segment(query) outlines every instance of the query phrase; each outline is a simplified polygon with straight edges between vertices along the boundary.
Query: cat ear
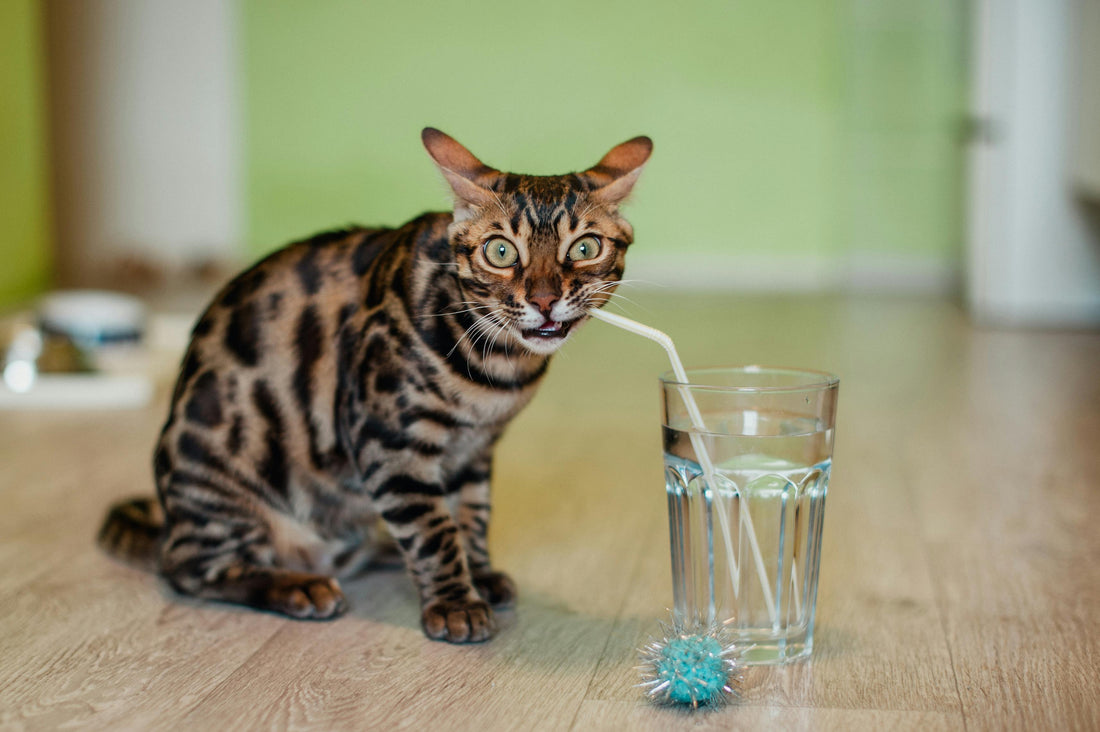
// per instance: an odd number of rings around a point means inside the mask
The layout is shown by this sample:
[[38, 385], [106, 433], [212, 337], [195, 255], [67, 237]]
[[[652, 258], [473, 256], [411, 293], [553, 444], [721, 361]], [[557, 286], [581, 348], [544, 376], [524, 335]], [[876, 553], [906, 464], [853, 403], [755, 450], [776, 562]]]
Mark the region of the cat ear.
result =
[[483, 163], [453, 138], [434, 128], [428, 127], [422, 130], [422, 141], [425, 148], [449, 184], [456, 198], [456, 209], [464, 204], [478, 207], [490, 204], [494, 199], [494, 193], [485, 186], [499, 172]]
[[593, 167], [582, 174], [597, 187], [587, 195], [608, 204], [617, 204], [626, 199], [629, 195], [653, 149], [653, 143], [649, 137], [639, 136], [618, 145], [610, 151]]

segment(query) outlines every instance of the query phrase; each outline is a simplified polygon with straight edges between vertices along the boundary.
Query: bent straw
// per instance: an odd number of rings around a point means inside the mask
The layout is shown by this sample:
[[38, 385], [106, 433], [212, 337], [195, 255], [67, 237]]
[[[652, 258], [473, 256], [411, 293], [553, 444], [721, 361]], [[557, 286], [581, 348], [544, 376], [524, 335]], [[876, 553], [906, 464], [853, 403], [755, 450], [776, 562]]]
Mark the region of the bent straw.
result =
[[[689, 434], [690, 441], [702, 468], [706, 481], [712, 488], [713, 495], [719, 504], [718, 516], [725, 544], [735, 596], [739, 595], [740, 568], [734, 556], [728, 520], [728, 512], [716, 480], [716, 471], [700, 435], [707, 430], [702, 415], [688, 386], [690, 382], [671, 338], [663, 332], [614, 313], [593, 309], [588, 313], [594, 318], [652, 340], [663, 347], [669, 358], [674, 376], [680, 383], [679, 390], [693, 427]], [[740, 514], [742, 522], [745, 526], [770, 620], [774, 626], [777, 622], [776, 609], [747, 502], [743, 500]]]

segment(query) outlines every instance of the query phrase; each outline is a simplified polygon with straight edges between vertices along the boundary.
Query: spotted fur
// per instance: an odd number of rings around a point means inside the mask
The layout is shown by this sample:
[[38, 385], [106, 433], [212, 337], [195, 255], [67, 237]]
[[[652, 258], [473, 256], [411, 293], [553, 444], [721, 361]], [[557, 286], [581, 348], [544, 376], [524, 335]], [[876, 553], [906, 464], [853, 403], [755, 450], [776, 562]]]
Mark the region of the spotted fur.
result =
[[[530, 401], [552, 355], [592, 308], [602, 306], [620, 279], [632, 229], [618, 211], [652, 149], [648, 138], [636, 138], [613, 149], [598, 165], [582, 173], [540, 177], [502, 173], [483, 164], [450, 137], [430, 128], [423, 132], [423, 143], [455, 193], [454, 213], [425, 214], [397, 229], [353, 228], [325, 233], [281, 249], [238, 276], [219, 293], [194, 327], [153, 462], [159, 504], [140, 499], [115, 506], [101, 530], [101, 543], [117, 555], [154, 562], [175, 589], [189, 595], [239, 603], [300, 618], [332, 618], [347, 609], [338, 579], [356, 572], [391, 547], [402, 557], [420, 595], [423, 629], [429, 637], [457, 642], [486, 640], [494, 628], [491, 608], [514, 600], [514, 584], [490, 562], [487, 540], [493, 448], [509, 421]], [[488, 242], [502, 251], [514, 246], [515, 264], [493, 266], [485, 254]], [[579, 251], [592, 259], [573, 260], [570, 246], [592, 236]]]

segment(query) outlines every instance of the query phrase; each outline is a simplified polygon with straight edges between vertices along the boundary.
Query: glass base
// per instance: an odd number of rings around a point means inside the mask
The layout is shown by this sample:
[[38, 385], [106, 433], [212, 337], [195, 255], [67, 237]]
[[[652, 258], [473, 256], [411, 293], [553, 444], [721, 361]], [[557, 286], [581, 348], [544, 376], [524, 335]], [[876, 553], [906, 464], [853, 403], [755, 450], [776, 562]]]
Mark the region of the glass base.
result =
[[811, 655], [813, 643], [811, 637], [802, 636], [783, 639], [776, 639], [744, 638], [739, 641], [745, 645], [746, 649], [741, 656], [741, 663], [746, 666], [763, 665], [778, 665], [808, 659]]

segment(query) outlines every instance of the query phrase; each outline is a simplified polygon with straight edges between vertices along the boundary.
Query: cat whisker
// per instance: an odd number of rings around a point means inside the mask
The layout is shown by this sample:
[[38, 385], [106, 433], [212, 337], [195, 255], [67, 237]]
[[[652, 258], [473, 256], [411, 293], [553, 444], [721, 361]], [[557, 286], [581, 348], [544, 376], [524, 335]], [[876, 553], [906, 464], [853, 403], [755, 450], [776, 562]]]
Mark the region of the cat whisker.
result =
[[617, 294], [613, 290], [611, 286], [607, 285], [598, 285], [587, 289], [583, 292], [582, 297], [585, 303], [591, 303], [602, 295], [604, 298], [604, 302], [608, 301]]
[[462, 301], [453, 303], [454, 306], [459, 307], [466, 305], [472, 306], [469, 308], [425, 314], [417, 317], [419, 319], [424, 319], [436, 317], [441, 317], [449, 315], [455, 315], [463, 313], [490, 309], [490, 305], [473, 301]]
[[472, 345], [476, 344], [479, 339], [482, 345], [482, 357], [484, 361], [488, 356], [488, 351], [492, 346], [499, 334], [505, 327], [502, 316], [498, 310], [493, 310], [483, 322], [476, 339], [472, 340]]
[[472, 307], [458, 310], [448, 311], [437, 313], [427, 314], [417, 317], [422, 320], [430, 318], [443, 317], [450, 315], [455, 315], [488, 309], [491, 306], [485, 305], [476, 305]]
[[602, 305], [594, 302], [589, 307], [589, 312], [604, 306], [614, 311], [619, 311], [632, 317], [639, 310], [645, 313], [653, 313], [650, 309], [638, 304], [631, 300], [622, 296], [614, 295], [603, 301]]
[[507, 345], [512, 336], [507, 321], [500, 310], [494, 310], [481, 322], [484, 327], [479, 328], [479, 332], [471, 340], [471, 346], [476, 348], [477, 342], [481, 342], [481, 353], [483, 362], [488, 360], [490, 351], [494, 349], [501, 334], [506, 334], [505, 345], [505, 360], [511, 365], [511, 360]]
[[487, 358], [488, 352], [494, 348], [502, 332], [507, 336], [504, 342], [505, 348], [505, 358], [510, 362], [507, 346], [511, 336], [511, 334], [503, 317], [498, 317], [496, 324], [497, 329], [487, 347], [483, 352], [483, 358]]
[[616, 305], [621, 305], [620, 301], [624, 301], [634, 307], [639, 309], [643, 313], [648, 314], [652, 314], [654, 313], [653, 309], [644, 304], [640, 304], [629, 297], [620, 293], [612, 293], [612, 299]]
[[488, 190], [490, 189], [485, 189], [491, 194], [496, 205], [501, 212], [507, 218], [509, 214], [502, 202], [499, 195], [494, 191]]
[[592, 292], [587, 294], [584, 300], [584, 307], [589, 309], [602, 306], [611, 302], [617, 298], [623, 300], [630, 302], [626, 297], [613, 292], [602, 291]]
[[655, 287], [663, 289], [667, 289], [669, 285], [650, 280], [636, 279], [625, 279], [618, 281], [624, 285], [631, 286], [642, 285], [651, 287]]
[[487, 352], [486, 348], [490, 338], [494, 334], [500, 330], [500, 316], [499, 311], [493, 309], [484, 320], [477, 337], [472, 343], [473, 344], [480, 342], [482, 349], [482, 355], [483, 361], [487, 356]]
[[621, 293], [607, 290], [596, 290], [591, 293], [593, 296], [606, 295], [606, 302], [617, 301], [624, 301], [635, 306], [639, 305], [631, 298]]
[[495, 337], [500, 331], [500, 326], [493, 322], [493, 334], [485, 333], [481, 341], [481, 356], [484, 363], [488, 358], [488, 353], [495, 341]]
[[497, 326], [496, 322], [495, 313], [489, 313], [486, 317], [479, 321], [476, 327], [472, 327], [471, 346], [476, 346], [479, 342], [483, 343], [494, 330]]
[[465, 339], [470, 338], [471, 347], [476, 344], [476, 336], [490, 323], [486, 322], [495, 314], [491, 311], [481, 316], [468, 328], [465, 331], [446, 355], [449, 358]]
[[650, 312], [648, 308], [640, 305], [627, 296], [620, 292], [615, 291], [620, 285], [625, 286], [631, 286], [643, 282], [640, 280], [620, 280], [600, 283], [586, 290], [585, 295], [588, 298], [603, 294], [608, 296], [605, 302], [618, 301], [624, 301], [646, 312]]
[[[484, 320], [479, 322], [478, 328], [472, 326], [462, 337], [470, 336], [469, 342], [469, 346], [471, 353], [475, 352], [479, 341], [485, 338], [487, 328], [491, 326]], [[472, 367], [473, 359], [468, 356], [464, 358], [467, 366], [467, 374], [472, 377]]]
[[611, 291], [620, 284], [632, 285], [640, 281], [636, 280], [621, 280], [612, 282], [604, 282], [596, 285], [588, 289], [585, 293], [587, 300], [597, 295], [607, 295], [607, 299], [603, 302], [609, 303], [613, 301], [617, 304], [622, 304], [618, 301], [624, 301], [649, 313], [647, 308], [637, 303], [629, 297], [619, 292]]
[[589, 213], [598, 205], [596, 202], [591, 202], [577, 217], [578, 220], [582, 220]]

